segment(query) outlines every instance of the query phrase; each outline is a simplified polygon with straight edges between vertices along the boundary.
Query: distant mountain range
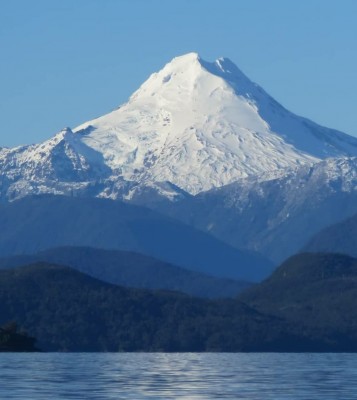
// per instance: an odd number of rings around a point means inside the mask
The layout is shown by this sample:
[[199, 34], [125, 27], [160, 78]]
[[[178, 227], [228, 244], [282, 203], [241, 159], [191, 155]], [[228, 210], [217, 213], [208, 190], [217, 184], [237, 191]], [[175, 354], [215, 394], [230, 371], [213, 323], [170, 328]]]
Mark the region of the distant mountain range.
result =
[[[357, 138], [320, 126], [285, 109], [225, 57], [210, 63], [191, 53], [174, 59], [160, 71], [151, 75], [126, 103], [108, 114], [83, 124], [74, 129], [66, 128], [45, 142], [11, 149], [0, 149], [0, 326], [14, 326], [14, 320], [31, 335], [27, 341], [21, 334], [22, 348], [33, 348], [34, 336], [43, 350], [80, 351], [357, 351], [356, 321], [357, 269], [357, 252]], [[1, 350], [12, 348], [0, 327]], [[289, 257], [302, 250], [315, 253], [305, 253]]]
[[42, 196], [25, 197], [20, 200], [0, 205], [0, 257], [29, 254], [57, 247], [70, 246], [82, 246], [113, 250], [131, 251], [154, 257], [163, 261], [198, 272], [214, 276], [250, 281], [260, 280], [269, 275], [273, 268], [273, 264], [263, 257], [253, 252], [238, 250], [218, 240], [212, 236], [146, 208], [111, 200], [91, 198], [74, 198], [63, 196]]
[[[0, 255], [37, 251], [62, 245], [91, 246], [136, 251], [188, 268], [194, 268], [202, 272], [241, 279], [259, 279], [271, 272], [264, 258], [276, 264], [298, 251], [320, 230], [357, 213], [356, 199], [357, 175], [357, 139], [335, 130], [322, 127], [285, 109], [226, 58], [221, 58], [212, 63], [205, 61], [194, 52], [175, 58], [160, 71], [151, 75], [126, 103], [108, 114], [71, 129], [67, 128], [43, 143], [10, 149], [0, 148], [0, 202], [5, 203], [33, 195], [49, 194], [85, 198], [103, 198], [121, 201], [155, 209], [156, 215], [121, 205], [123, 212], [135, 218], [121, 230], [114, 229], [111, 235], [100, 236], [98, 225], [102, 217], [83, 206], [89, 212], [85, 215], [79, 210], [75, 229], [67, 223], [64, 231], [56, 231], [61, 218], [55, 207], [33, 217], [32, 222], [25, 218], [27, 228], [36, 226], [42, 218], [53, 221], [37, 233], [30, 229], [26, 240], [24, 232], [11, 228], [0, 237]], [[108, 210], [104, 226], [108, 233], [114, 220]], [[223, 252], [227, 255], [222, 259], [223, 245], [207, 238], [208, 234], [229, 245]], [[233, 262], [240, 270], [245, 264], [246, 274], [232, 274]], [[156, 213], [166, 214], [180, 223], [169, 221]], [[146, 232], [134, 238], [138, 226]], [[100, 209], [114, 207], [102, 201]], [[163, 225], [172, 227], [164, 232], [158, 227]], [[34, 239], [26, 245], [19, 242]], [[203, 237], [196, 229], [207, 233]], [[182, 222], [195, 228], [183, 227]], [[261, 258], [249, 251], [262, 254]], [[51, 229], [52, 235], [45, 234]], [[86, 240], [82, 234], [85, 229]]]
[[0, 269], [6, 269], [43, 262], [70, 267], [105, 282], [127, 287], [136, 288], [156, 289], [177, 291], [198, 297], [219, 298], [235, 297], [243, 290], [252, 285], [248, 282], [214, 277], [175, 266], [141, 254], [126, 251], [106, 250], [84, 247], [61, 247], [40, 252], [33, 255], [23, 255], [0, 259]]

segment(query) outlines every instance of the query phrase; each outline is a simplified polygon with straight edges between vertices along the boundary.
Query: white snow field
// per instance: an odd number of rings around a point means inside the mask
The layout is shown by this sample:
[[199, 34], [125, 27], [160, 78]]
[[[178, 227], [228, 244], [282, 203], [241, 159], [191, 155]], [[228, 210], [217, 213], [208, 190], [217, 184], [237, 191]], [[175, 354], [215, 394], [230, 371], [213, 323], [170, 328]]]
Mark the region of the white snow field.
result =
[[128, 102], [109, 114], [85, 123], [72, 130], [66, 129], [44, 143], [12, 149], [0, 149], [1, 196], [12, 199], [33, 193], [65, 193], [91, 189], [96, 196], [128, 199], [141, 187], [152, 187], [163, 196], [172, 198], [179, 189], [193, 195], [217, 187], [223, 186], [242, 178], [263, 175], [265, 180], [281, 175], [292, 168], [315, 163], [325, 158], [357, 156], [357, 139], [343, 133], [320, 126], [285, 109], [256, 84], [252, 82], [227, 58], [221, 58], [212, 63], [204, 61], [194, 52], [175, 58], [160, 71], [151, 75], [147, 81], [131, 96]]

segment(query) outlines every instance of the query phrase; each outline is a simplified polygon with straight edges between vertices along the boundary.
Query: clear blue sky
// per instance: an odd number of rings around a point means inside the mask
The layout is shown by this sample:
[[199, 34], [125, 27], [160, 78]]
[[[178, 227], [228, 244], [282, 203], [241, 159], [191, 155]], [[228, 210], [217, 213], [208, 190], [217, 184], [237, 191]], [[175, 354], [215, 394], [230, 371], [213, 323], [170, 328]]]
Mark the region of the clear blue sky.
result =
[[357, 22], [357, 0], [127, 0], [0, 0], [0, 146], [11, 146], [42, 141], [66, 126], [72, 127], [109, 111], [127, 100], [131, 93], [153, 72], [159, 69], [174, 56], [193, 51], [210, 61], [222, 56], [229, 57], [253, 80], [259, 84], [288, 109], [324, 125], [357, 135]]

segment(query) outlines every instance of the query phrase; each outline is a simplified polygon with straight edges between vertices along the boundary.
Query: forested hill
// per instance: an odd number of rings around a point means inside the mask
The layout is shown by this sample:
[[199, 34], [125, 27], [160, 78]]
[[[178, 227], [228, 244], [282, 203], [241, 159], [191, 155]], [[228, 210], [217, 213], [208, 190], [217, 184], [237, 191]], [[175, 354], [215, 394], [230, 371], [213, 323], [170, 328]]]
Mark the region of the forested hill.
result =
[[43, 350], [62, 351], [271, 351], [290, 350], [292, 346], [303, 348], [311, 345], [309, 341], [295, 336], [284, 322], [277, 318], [265, 315], [235, 300], [204, 300], [173, 292], [123, 288], [102, 282], [69, 268], [46, 264], [37, 264], [30, 266], [0, 271], [0, 323], [10, 320], [15, 320], [32, 335], [37, 336], [39, 345]]
[[200, 299], [176, 292], [126, 288], [102, 282], [70, 268], [42, 263], [9, 270], [0, 270], [0, 325], [13, 319], [32, 336], [38, 338], [38, 345], [42, 350], [65, 351], [227, 351], [339, 352], [357, 352], [357, 259], [337, 254], [300, 254], [288, 260], [267, 280], [241, 294], [237, 299], [215, 300]]
[[357, 351], [357, 259], [345, 255], [324, 253], [316, 254], [305, 253], [293, 256], [280, 266], [268, 279], [239, 296], [239, 299], [260, 312], [282, 318], [294, 325], [296, 334], [307, 331], [310, 338], [318, 338], [320, 345], [327, 344], [331, 351]]

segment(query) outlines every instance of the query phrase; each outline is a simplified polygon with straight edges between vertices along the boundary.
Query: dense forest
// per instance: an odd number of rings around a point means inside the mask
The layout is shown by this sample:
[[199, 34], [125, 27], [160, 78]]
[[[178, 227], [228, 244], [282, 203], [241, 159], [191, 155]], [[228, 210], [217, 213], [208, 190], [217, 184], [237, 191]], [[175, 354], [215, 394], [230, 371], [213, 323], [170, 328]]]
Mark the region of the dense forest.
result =
[[290, 322], [294, 327], [294, 332], [298, 335], [304, 332], [308, 333], [309, 337], [318, 342], [318, 348], [340, 351], [357, 351], [357, 259], [340, 254], [317, 253], [317, 254], [304, 253], [291, 257], [278, 268], [266, 281], [249, 289], [238, 298], [260, 312], [278, 317]]
[[38, 340], [38, 347], [45, 351], [165, 351], [169, 352], [192, 351], [282, 351], [289, 352], [310, 351], [342, 351], [357, 352], [357, 259], [337, 254], [302, 254], [290, 258], [262, 283], [246, 290], [235, 299], [220, 299], [212, 300], [192, 297], [178, 292], [127, 288], [103, 282], [71, 268], [43, 263], [0, 271], [0, 325], [10, 321], [17, 321], [20, 327]]
[[0, 271], [0, 314], [2, 321], [15, 320], [25, 329], [38, 339], [38, 346], [45, 351], [247, 351], [270, 351], [287, 350], [293, 346], [302, 346], [310, 344], [305, 338], [295, 337], [286, 324], [278, 318], [265, 315], [236, 300], [208, 300], [195, 298], [175, 292], [123, 288], [102, 282], [69, 268], [46, 264], [39, 264], [30, 266]]

